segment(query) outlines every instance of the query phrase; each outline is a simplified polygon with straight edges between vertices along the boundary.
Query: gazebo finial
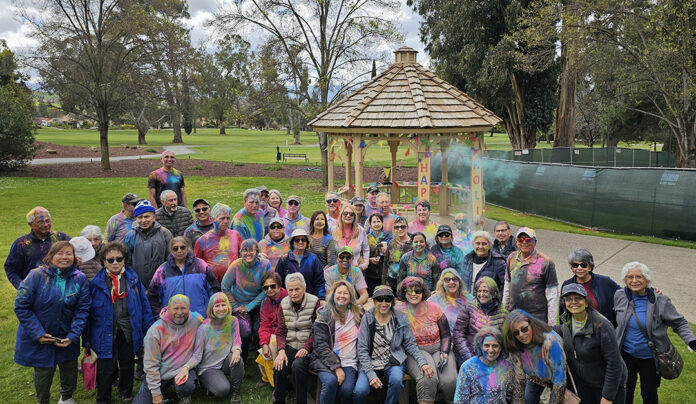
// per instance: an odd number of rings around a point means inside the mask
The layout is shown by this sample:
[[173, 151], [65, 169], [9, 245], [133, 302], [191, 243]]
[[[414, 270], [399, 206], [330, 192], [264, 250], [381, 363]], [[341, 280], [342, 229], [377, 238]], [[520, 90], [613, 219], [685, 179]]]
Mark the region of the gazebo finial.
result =
[[407, 46], [403, 46], [394, 51], [395, 57], [395, 64], [402, 64], [406, 65], [411, 64], [417, 64], [417, 60], [416, 55], [419, 52]]

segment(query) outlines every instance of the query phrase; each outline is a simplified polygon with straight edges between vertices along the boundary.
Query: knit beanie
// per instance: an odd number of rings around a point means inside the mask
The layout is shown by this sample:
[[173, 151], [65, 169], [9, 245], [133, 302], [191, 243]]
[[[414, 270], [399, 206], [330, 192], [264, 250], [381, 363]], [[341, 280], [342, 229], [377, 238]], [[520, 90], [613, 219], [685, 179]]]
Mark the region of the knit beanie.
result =
[[155, 209], [148, 200], [141, 200], [136, 206], [133, 211], [133, 217], [137, 217], [147, 212], [150, 212], [155, 213]]

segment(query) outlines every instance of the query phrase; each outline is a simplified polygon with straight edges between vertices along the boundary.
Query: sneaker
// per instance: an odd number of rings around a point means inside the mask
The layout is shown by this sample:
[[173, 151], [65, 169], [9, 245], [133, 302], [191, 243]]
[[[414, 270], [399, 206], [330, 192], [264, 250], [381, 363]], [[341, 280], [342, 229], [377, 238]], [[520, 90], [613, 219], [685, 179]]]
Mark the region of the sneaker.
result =
[[58, 404], [77, 404], [75, 400], [72, 397], [65, 400], [64, 400], [61, 398], [58, 402]]
[[190, 404], [192, 403], [192, 399], [189, 395], [189, 397], [185, 397], [180, 399], [179, 404]]
[[255, 386], [257, 388], [263, 388], [271, 385], [269, 384], [271, 383], [261, 380], [257, 382]]
[[232, 392], [231, 401], [230, 399], [230, 404], [240, 404], [241, 402], [241, 395], [239, 390], [236, 390]]
[[133, 397], [126, 397], [122, 396], [120, 397], [122, 402], [125, 403], [131, 403], [133, 401]]

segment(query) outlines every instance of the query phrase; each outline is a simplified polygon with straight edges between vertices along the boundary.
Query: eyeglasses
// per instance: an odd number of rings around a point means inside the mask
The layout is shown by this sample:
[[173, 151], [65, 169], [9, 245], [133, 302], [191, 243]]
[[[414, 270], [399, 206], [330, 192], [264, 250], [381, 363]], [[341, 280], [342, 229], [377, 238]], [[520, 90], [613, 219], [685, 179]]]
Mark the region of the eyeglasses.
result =
[[451, 235], [451, 233], [442, 233], [438, 234], [438, 237], [450, 237]]
[[504, 229], [497, 229], [493, 231], [496, 233], [502, 233], [507, 232], [510, 230], [506, 228]]
[[455, 220], [455, 223], [465, 223], [468, 221], [466, 220]]
[[242, 250], [239, 252], [243, 255], [248, 254], [256, 254], [256, 252], [253, 248], [252, 250]]
[[134, 207], [137, 206], [137, 202], [134, 202], [130, 203], [130, 206]]
[[267, 192], [262, 192], [259, 194], [263, 197], [268, 197], [269, 195], [269, 193]]
[[450, 277], [452, 278], [443, 278], [443, 282], [446, 283], [448, 283], [453, 282], [458, 283], [459, 279], [454, 277]]
[[327, 199], [326, 202], [327, 203], [331, 204], [339, 202], [338, 201], [338, 199]]
[[298, 206], [301, 204], [297, 201], [293, 200], [287, 202], [289, 206]]
[[398, 230], [402, 229], [406, 229], [408, 227], [405, 225], [396, 225], [395, 224], [394, 229]]
[[345, 212], [344, 211], [343, 216], [350, 217], [354, 217], [355, 215], [354, 213], [350, 212]]
[[172, 249], [173, 252], [182, 251], [184, 251], [188, 248], [185, 246], [173, 246]]
[[107, 258], [104, 260], [110, 264], [112, 264], [115, 262], [119, 263], [123, 262], [124, 258], [122, 255], [121, 257]]
[[388, 302], [389, 303], [393, 302], [394, 298], [390, 296], [380, 296], [374, 298], [375, 301], [380, 303], [384, 302]]
[[574, 268], [588, 268], [589, 266], [589, 264], [584, 262], [582, 263], [573, 262], [572, 264], [571, 262], [571, 267]]
[[530, 237], [518, 237], [517, 240], [518, 242], [523, 243], [528, 243], [532, 242], [533, 239]]
[[308, 241], [308, 239], [303, 237], [304, 238], [295, 238], [295, 240], [293, 241], [298, 242], [307, 243]]
[[578, 295], [574, 296], [568, 296], [564, 297], [564, 301], [569, 302], [579, 302], [585, 299], [583, 298], [585, 297]]
[[208, 211], [209, 208], [207, 207], [203, 207], [199, 208], [195, 208], [194, 211], [195, 213], [199, 213]]
[[341, 260], [350, 260], [353, 258], [349, 255], [347, 254], [343, 254], [338, 257], [340, 261]]
[[414, 289], [407, 290], [407, 294], [412, 295], [420, 295], [423, 293], [422, 289], [418, 288], [414, 288]]
[[271, 290], [276, 289], [277, 285], [275, 284], [271, 284], [269, 285], [265, 285], [263, 286], [263, 290], [268, 291], [266, 290]]
[[279, 225], [273, 225], [269, 226], [269, 229], [283, 229], [283, 226]]
[[525, 325], [527, 326], [522, 327], [518, 330], [513, 331], [513, 336], [517, 337], [518, 336], [523, 333], [526, 334], [529, 330], [529, 325]]

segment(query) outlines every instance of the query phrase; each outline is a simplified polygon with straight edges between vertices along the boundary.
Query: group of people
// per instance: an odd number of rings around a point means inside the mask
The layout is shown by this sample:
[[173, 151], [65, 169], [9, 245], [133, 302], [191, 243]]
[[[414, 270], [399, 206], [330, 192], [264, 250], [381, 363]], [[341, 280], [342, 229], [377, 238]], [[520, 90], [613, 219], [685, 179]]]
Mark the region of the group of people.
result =
[[[494, 403], [538, 403], [545, 389], [550, 403], [561, 403], [568, 387], [586, 403], [632, 403], [638, 374], [644, 403], [656, 403], [660, 377], [655, 358], [671, 346], [666, 330], [670, 326], [692, 349], [696, 349], [696, 336], [666, 295], [651, 287], [650, 269], [638, 262], [629, 262], [622, 271], [623, 288], [607, 276], [595, 273], [592, 253], [582, 248], [572, 250], [567, 261], [574, 275], [559, 287], [554, 263], [538, 249], [535, 230], [523, 226], [513, 235], [507, 222], [495, 223], [493, 236], [485, 231], [470, 232], [465, 215], [456, 215], [454, 227], [432, 222], [428, 201], [417, 202], [415, 219], [411, 222], [391, 212], [389, 195], [372, 186], [367, 191], [367, 201], [357, 197], [347, 202], [334, 193], [325, 194], [326, 210], [302, 216], [300, 196], [289, 195], [284, 207], [281, 192], [261, 186], [243, 192], [243, 207], [235, 213], [228, 205], [195, 199], [192, 214], [185, 205], [184, 176], [173, 168], [175, 157], [168, 151], [162, 157], [163, 167], [150, 175], [148, 200], [131, 193], [122, 198], [122, 211], [109, 219], [104, 236], [97, 225], [86, 226], [77, 238], [53, 231], [50, 213], [40, 206], [26, 214], [31, 231], [14, 242], [4, 266], [9, 280], [17, 289], [15, 312], [19, 321], [14, 362], [33, 368], [37, 402], [48, 403], [54, 370], [60, 368], [61, 403], [74, 403], [80, 348], [96, 361], [96, 403], [109, 403], [114, 382], [123, 402], [162, 403], [165, 390], [173, 388], [182, 403], [187, 403], [198, 385], [213, 397], [228, 397], [231, 403], [242, 403], [241, 386], [249, 350], [258, 349], [256, 360], [262, 375], [256, 387], [272, 386], [274, 403], [283, 403], [292, 387], [297, 403], [306, 403], [310, 371], [321, 381], [321, 403], [363, 403], [374, 391], [383, 392], [385, 403], [398, 403], [406, 374], [415, 381], [417, 402]], [[140, 390], [133, 396], [134, 378], [142, 378]]]

